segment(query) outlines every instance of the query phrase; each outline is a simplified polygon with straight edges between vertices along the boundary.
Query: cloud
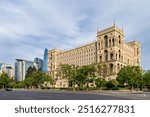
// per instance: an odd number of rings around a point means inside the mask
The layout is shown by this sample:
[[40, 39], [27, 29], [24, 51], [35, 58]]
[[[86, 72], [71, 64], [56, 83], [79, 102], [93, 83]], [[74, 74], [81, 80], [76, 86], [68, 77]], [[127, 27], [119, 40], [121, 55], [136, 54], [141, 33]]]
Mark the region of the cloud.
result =
[[0, 3], [0, 49], [1, 51], [0, 56], [0, 60], [9, 63], [14, 63], [15, 58], [23, 58], [28, 60], [32, 60], [36, 57], [43, 58], [43, 52], [45, 47], [50, 49], [55, 48], [59, 48], [65, 50], [73, 48], [88, 42], [96, 41], [96, 31], [98, 27], [100, 30], [108, 27], [112, 25], [115, 19], [116, 21], [116, 25], [124, 28], [125, 36], [125, 40], [129, 41], [133, 40], [134, 35], [142, 44], [142, 65], [144, 69], [150, 69], [147, 63], [150, 63], [148, 59], [150, 56], [149, 54], [147, 54], [150, 48], [149, 40], [150, 20], [149, 21], [150, 16], [148, 12], [150, 3], [149, 0], [143, 0], [139, 2], [135, 0], [111, 0], [113, 1], [107, 0], [75, 0], [77, 1], [63, 0], [64, 1], [58, 0], [53, 1], [47, 0], [30, 0], [1, 0]]

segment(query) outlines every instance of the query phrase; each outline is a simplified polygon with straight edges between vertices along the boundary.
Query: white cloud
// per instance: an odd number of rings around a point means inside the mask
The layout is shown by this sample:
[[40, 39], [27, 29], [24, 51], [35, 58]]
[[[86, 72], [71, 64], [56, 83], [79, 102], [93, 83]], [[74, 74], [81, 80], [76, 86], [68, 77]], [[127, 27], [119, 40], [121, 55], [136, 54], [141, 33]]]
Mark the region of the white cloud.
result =
[[[14, 1], [10, 0], [4, 1], [0, 1], [0, 50], [4, 50], [0, 54], [0, 60], [13, 63], [15, 58], [23, 58], [27, 59], [32, 60], [37, 56], [42, 57], [43, 52], [45, 47], [50, 49], [52, 48], [69, 49], [85, 43], [94, 41], [96, 38], [96, 28], [103, 29], [112, 25], [114, 20], [116, 20], [116, 24], [120, 27], [124, 26], [125, 35], [126, 40], [131, 40], [134, 36], [138, 38], [142, 43], [148, 42], [150, 35], [147, 35], [149, 29], [150, 22], [149, 20], [150, 16], [148, 12], [150, 3], [149, 0], [143, 0], [139, 2], [135, 0], [129, 1], [131, 0], [111, 0], [113, 1], [107, 0], [75, 0], [77, 1], [63, 0], [64, 1], [58, 0], [53, 1], [47, 0], [30, 0], [21, 0], [23, 1], [16, 0]], [[143, 59], [142, 64], [144, 68], [148, 69], [147, 63], [150, 61], [146, 57], [147, 50], [149, 50], [150, 44], [146, 43], [148, 47], [146, 48], [142, 46], [142, 53]]]

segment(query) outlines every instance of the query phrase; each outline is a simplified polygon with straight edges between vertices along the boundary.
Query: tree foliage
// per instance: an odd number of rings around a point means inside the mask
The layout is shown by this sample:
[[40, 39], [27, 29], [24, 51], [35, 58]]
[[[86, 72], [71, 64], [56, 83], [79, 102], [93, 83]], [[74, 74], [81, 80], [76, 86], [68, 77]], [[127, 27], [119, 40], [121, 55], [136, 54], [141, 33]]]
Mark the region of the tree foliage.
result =
[[7, 73], [2, 73], [0, 76], [0, 86], [1, 88], [5, 88], [9, 87], [10, 84], [12, 80], [8, 75]]
[[142, 88], [142, 72], [139, 66], [124, 66], [126, 67], [122, 68], [118, 74], [117, 79], [118, 82], [122, 85], [126, 84], [127, 85], [131, 88], [132, 91], [134, 87], [140, 88], [138, 87]]
[[27, 70], [26, 73], [26, 77], [25, 75], [26, 78], [31, 77], [33, 73], [37, 71], [35, 67], [33, 66], [34, 67], [30, 66]]
[[150, 90], [150, 71], [147, 71], [147, 72], [143, 74], [143, 82], [145, 87]]
[[120, 84], [119, 83], [118, 81], [113, 79], [114, 80], [107, 81], [106, 83], [106, 87], [109, 89], [118, 88], [116, 87]]
[[106, 80], [102, 77], [97, 77], [99, 78], [95, 79], [95, 83], [96, 85], [99, 89], [101, 92], [101, 88], [105, 86], [106, 82]]

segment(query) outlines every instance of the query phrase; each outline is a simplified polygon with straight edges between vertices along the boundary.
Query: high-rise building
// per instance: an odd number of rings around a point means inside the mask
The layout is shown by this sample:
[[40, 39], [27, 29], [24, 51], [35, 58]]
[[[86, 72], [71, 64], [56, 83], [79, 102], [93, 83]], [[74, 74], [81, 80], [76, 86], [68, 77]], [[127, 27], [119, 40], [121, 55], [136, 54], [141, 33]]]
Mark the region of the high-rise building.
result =
[[2, 68], [1, 68], [4, 63], [1, 63], [0, 61], [0, 75], [2, 72]]
[[18, 83], [18, 81], [23, 81], [25, 78], [26, 73], [27, 69], [31, 66], [33, 67], [34, 66], [34, 62], [21, 59], [16, 59], [15, 66], [15, 79]]
[[39, 58], [35, 58], [34, 61], [34, 65], [37, 70], [40, 70], [38, 69], [42, 70], [43, 64], [43, 60]]
[[58, 70], [60, 64], [67, 64], [79, 66], [89, 65], [95, 63], [106, 63], [108, 67], [110, 72], [107, 75], [106, 80], [116, 79], [117, 74], [121, 69], [123, 67], [127, 65], [135, 66], [139, 65], [140, 67], [140, 43], [134, 40], [134, 41], [129, 42], [125, 42], [124, 38], [124, 34], [123, 30], [114, 25], [106, 29], [99, 31], [97, 31], [97, 41], [94, 42], [71, 50], [66, 51], [62, 51], [58, 49], [55, 49], [49, 50], [48, 55], [48, 73], [52, 75], [53, 77], [57, 79], [56, 83], [56, 87], [66, 87], [67, 85], [66, 80], [56, 78], [57, 76], [57, 68]]
[[10, 78], [14, 79], [14, 69], [12, 65], [7, 64], [3, 64], [1, 67], [2, 74], [3, 73], [7, 73]]
[[47, 72], [48, 70], [48, 50], [49, 49], [45, 48], [43, 60], [43, 66], [42, 70], [43, 72]]
[[5, 73], [7, 73], [10, 78], [14, 78], [14, 67], [12, 65], [3, 63], [0, 63], [0, 74]]

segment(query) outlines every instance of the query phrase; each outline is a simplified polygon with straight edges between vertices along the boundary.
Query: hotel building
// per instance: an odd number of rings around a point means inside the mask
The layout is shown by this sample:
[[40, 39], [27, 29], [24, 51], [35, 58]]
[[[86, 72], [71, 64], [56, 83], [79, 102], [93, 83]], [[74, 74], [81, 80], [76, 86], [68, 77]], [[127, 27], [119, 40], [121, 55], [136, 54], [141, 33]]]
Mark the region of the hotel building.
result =
[[[106, 29], [99, 31], [97, 31], [97, 40], [94, 42], [77, 48], [71, 49], [73, 50], [64, 51], [57, 49], [53, 49], [48, 51], [48, 73], [54, 78], [56, 78], [57, 70], [58, 69], [60, 64], [67, 64], [79, 66], [89, 65], [95, 63], [106, 63], [108, 67], [111, 71], [113, 73], [107, 75], [106, 81], [107, 80], [116, 79], [117, 74], [121, 69], [123, 67], [127, 65], [135, 66], [139, 65], [140, 67], [140, 43], [135, 41], [136, 40], [129, 42], [125, 42], [123, 29], [118, 28], [114, 23], [114, 25]], [[63, 79], [58, 79], [57, 77], [56, 86], [57, 87], [68, 87], [68, 83], [67, 80]]]

